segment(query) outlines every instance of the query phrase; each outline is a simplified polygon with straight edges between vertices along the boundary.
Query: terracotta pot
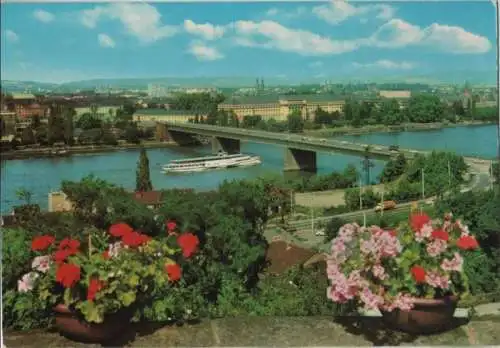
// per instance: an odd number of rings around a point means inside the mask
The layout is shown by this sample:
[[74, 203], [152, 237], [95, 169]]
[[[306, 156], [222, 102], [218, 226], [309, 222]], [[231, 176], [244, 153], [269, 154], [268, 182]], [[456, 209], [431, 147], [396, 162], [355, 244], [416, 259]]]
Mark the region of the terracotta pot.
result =
[[58, 304], [53, 309], [55, 313], [55, 325], [60, 334], [72, 340], [88, 343], [99, 343], [108, 342], [117, 336], [120, 331], [127, 330], [133, 313], [132, 311], [120, 311], [106, 317], [103, 323], [89, 323], [78, 317], [76, 313], [63, 304]]
[[441, 332], [448, 330], [453, 326], [453, 316], [457, 305], [458, 297], [453, 296], [437, 299], [424, 299], [418, 298], [414, 300], [414, 308], [409, 311], [402, 311], [398, 309], [391, 312], [381, 310], [382, 316], [384, 321], [388, 327], [412, 334], [429, 334]]

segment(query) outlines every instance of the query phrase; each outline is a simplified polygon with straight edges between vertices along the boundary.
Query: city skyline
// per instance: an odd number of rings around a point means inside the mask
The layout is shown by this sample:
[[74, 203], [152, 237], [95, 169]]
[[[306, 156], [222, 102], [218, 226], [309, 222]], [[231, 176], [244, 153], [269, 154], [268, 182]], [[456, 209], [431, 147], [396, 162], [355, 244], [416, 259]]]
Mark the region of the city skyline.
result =
[[312, 3], [285, 2], [225, 3], [28, 3], [4, 3], [2, 7], [2, 79], [60, 83], [72, 81], [106, 78], [137, 78], [171, 76], [183, 77], [260, 76], [279, 78], [345, 78], [359, 76], [417, 76], [438, 74], [444, 72], [495, 72], [495, 12], [491, 2], [448, 2], [412, 3], [400, 2], [384, 3], [335, 1]]

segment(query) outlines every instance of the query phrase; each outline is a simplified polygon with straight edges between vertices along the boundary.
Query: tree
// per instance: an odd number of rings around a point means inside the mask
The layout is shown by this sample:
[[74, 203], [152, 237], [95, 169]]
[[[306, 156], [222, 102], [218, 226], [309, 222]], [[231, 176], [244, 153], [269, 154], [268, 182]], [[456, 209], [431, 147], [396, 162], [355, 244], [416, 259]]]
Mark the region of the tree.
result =
[[405, 173], [408, 164], [405, 156], [401, 153], [394, 159], [390, 159], [386, 164], [380, 176], [380, 182], [385, 183], [389, 182], [394, 181], [400, 177], [401, 175]]
[[140, 132], [135, 123], [130, 123], [126, 128], [124, 133], [124, 137], [127, 142], [136, 144], [140, 143]]
[[72, 108], [66, 108], [64, 111], [64, 139], [66, 144], [69, 145], [73, 145], [74, 143], [74, 126], [73, 119], [76, 114], [76, 111]]
[[304, 125], [304, 121], [300, 112], [301, 111], [293, 111], [293, 112], [289, 114], [287, 119], [288, 125], [288, 130], [293, 133], [299, 133], [303, 131]]
[[81, 115], [77, 122], [76, 123], [77, 127], [86, 130], [98, 128], [101, 128], [102, 124], [102, 121], [95, 115], [91, 113], [86, 113], [82, 115]]
[[150, 177], [149, 161], [146, 150], [142, 147], [140, 151], [140, 155], [137, 169], [136, 174], [136, 191], [152, 191], [152, 185]]
[[23, 129], [21, 137], [21, 141], [23, 145], [31, 145], [35, 143], [36, 141], [36, 139], [33, 131], [31, 127], [25, 127], [27, 128]]
[[32, 192], [25, 188], [21, 188], [17, 190], [16, 193], [17, 198], [23, 201], [24, 201], [25, 205], [30, 205], [33, 194]]
[[365, 184], [367, 185], [371, 185], [371, 180], [370, 176], [371, 172], [371, 168], [375, 166], [374, 165], [370, 158], [371, 154], [370, 152], [371, 150], [371, 146], [369, 145], [365, 147], [362, 163], [363, 169], [365, 173]]

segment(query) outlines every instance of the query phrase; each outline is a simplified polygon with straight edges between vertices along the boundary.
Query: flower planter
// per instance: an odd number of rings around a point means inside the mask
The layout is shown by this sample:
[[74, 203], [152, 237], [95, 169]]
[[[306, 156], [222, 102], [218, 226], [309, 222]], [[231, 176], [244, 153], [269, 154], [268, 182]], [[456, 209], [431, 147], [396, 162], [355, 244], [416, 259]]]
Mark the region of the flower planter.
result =
[[414, 300], [414, 308], [409, 311], [402, 311], [398, 309], [391, 312], [381, 310], [382, 316], [384, 321], [388, 327], [394, 329], [413, 334], [431, 334], [445, 331], [451, 328], [453, 324], [453, 317], [457, 304], [458, 298], [454, 296], [438, 299], [422, 299], [418, 298]]
[[63, 304], [59, 304], [54, 307], [55, 317], [55, 326], [60, 334], [72, 340], [88, 343], [104, 343], [116, 338], [120, 332], [126, 332], [127, 328], [130, 324], [130, 320], [133, 313], [132, 310], [120, 311], [107, 317], [103, 323], [96, 324], [87, 322], [78, 317], [76, 313]]

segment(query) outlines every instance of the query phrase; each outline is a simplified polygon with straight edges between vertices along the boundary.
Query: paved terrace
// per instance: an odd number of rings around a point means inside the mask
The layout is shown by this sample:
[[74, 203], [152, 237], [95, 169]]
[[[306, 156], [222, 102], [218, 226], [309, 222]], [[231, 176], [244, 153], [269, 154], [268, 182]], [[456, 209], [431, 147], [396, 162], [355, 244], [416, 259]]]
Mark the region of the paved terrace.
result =
[[[134, 330], [128, 330], [109, 345], [115, 347], [268, 347], [359, 346], [387, 345], [430, 346], [434, 345], [451, 346], [484, 345], [500, 345], [500, 317], [490, 315], [471, 320], [456, 318], [450, 325], [451, 330], [444, 333], [427, 336], [415, 336], [389, 330], [378, 317], [346, 317], [334, 319], [327, 317], [241, 317], [202, 321], [196, 324], [186, 324], [182, 326], [170, 325], [159, 327], [139, 327]], [[100, 345], [76, 343], [64, 338], [57, 333], [39, 330], [26, 333], [12, 332], [4, 332], [4, 343], [7, 348], [24, 347], [30, 348], [47, 347], [99, 347]]]
[[[199, 135], [212, 138], [212, 145], [214, 152], [221, 150], [231, 153], [239, 153], [241, 141], [246, 141], [283, 146], [288, 150], [285, 154], [285, 170], [316, 170], [316, 152], [348, 154], [358, 156], [364, 155], [368, 145], [371, 158], [388, 159], [395, 156], [398, 152], [403, 153], [407, 158], [411, 158], [418, 154], [427, 154], [431, 152], [412, 149], [400, 149], [396, 152], [390, 150], [388, 146], [363, 144], [339, 140], [310, 137], [298, 134], [268, 132], [264, 131], [199, 124], [187, 123], [162, 122], [172, 139], [182, 145], [193, 142], [192, 135]], [[477, 172], [488, 172], [490, 161], [484, 159], [472, 157], [465, 157], [466, 162]]]

